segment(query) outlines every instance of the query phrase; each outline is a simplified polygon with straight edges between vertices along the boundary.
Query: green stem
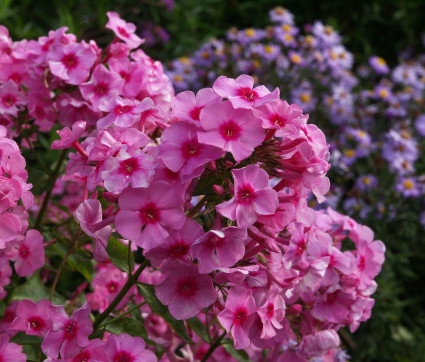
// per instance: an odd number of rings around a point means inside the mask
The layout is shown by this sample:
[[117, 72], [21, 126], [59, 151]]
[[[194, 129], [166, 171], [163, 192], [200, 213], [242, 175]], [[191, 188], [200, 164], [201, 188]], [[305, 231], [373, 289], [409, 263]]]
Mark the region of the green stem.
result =
[[130, 274], [127, 281], [119, 293], [107, 308], [101, 314], [97, 316], [93, 325], [93, 330], [96, 331], [100, 325], [109, 315], [115, 308], [120, 302], [131, 288], [136, 282], [138, 278], [148, 264], [146, 259], [139, 267], [134, 274]]
[[47, 209], [47, 206], [51, 196], [56, 180], [58, 177], [60, 173], [61, 168], [66, 156], [67, 152], [67, 150], [63, 150], [61, 154], [55, 169], [52, 174], [50, 178], [51, 180], [51, 186], [47, 191], [43, 201], [43, 203], [38, 214], [36, 221], [34, 225], [34, 228], [39, 230], [40, 228], [43, 217]]
[[39, 164], [40, 166], [43, 170], [48, 176], [51, 176], [51, 174], [49, 170], [47, 169], [41, 160], [38, 156], [33, 145], [31, 141], [28, 137], [25, 137], [26, 140], [34, 157]]
[[222, 340], [227, 333], [225, 330], [221, 336], [212, 344], [207, 352], [202, 359], [201, 362], [206, 362], [209, 357], [211, 356], [214, 351], [220, 344]]
[[138, 309], [142, 306], [148, 303], [145, 301], [131, 308], [125, 312], [107, 321], [98, 328], [102, 328], [107, 325], [121, 319], [122, 318], [126, 315]]

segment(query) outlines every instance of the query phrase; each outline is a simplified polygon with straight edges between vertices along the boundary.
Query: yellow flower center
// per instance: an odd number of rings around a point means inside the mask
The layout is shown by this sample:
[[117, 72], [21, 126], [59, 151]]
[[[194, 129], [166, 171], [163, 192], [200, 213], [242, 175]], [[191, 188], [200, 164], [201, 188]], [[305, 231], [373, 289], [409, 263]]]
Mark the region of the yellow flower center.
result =
[[408, 179], [404, 181], [404, 187], [408, 190], [410, 190], [414, 188], [414, 183], [409, 179]]
[[300, 96], [301, 101], [305, 103], [308, 103], [309, 102], [311, 98], [309, 94], [305, 93], [302, 93]]

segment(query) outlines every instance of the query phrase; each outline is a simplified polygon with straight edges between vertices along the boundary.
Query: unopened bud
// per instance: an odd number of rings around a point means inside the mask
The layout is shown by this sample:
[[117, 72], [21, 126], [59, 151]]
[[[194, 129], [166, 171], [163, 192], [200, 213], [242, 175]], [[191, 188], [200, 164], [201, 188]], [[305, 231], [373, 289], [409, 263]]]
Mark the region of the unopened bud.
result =
[[207, 168], [213, 172], [215, 173], [217, 170], [216, 164], [214, 160], [212, 160], [207, 163]]
[[289, 314], [293, 314], [294, 315], [300, 314], [302, 310], [302, 305], [300, 304], [294, 304], [290, 306], [289, 310]]
[[118, 203], [118, 195], [114, 194], [116, 193], [108, 192], [103, 192], [102, 196], [103, 196], [104, 199], [112, 203]]
[[212, 187], [214, 192], [218, 195], [220, 195], [220, 196], [225, 194], [225, 190], [222, 186], [218, 185], [213, 185]]
[[225, 161], [224, 166], [225, 164], [226, 169], [227, 167], [228, 169], [233, 167], [233, 163], [230, 161]]

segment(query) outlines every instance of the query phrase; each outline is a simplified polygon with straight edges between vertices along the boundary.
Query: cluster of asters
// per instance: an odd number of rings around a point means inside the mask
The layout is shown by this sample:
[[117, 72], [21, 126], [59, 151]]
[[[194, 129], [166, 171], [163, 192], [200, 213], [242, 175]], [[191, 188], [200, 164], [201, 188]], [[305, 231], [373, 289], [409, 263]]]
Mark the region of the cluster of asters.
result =
[[[318, 21], [311, 25], [305, 25], [303, 34], [294, 24], [293, 16], [287, 9], [277, 8], [270, 12], [270, 18], [274, 25], [261, 29], [230, 30], [225, 40], [214, 39], [206, 43], [190, 57], [179, 58], [171, 62], [167, 73], [177, 89], [189, 88], [195, 90], [212, 83], [213, 79], [222, 72], [229, 76], [234, 76], [242, 72], [249, 74], [257, 81], [270, 87], [279, 86], [282, 94], [285, 98], [301, 106], [326, 133], [331, 146], [331, 160], [336, 181], [327, 197], [325, 206], [342, 207], [345, 211], [362, 219], [374, 216], [391, 220], [397, 212], [394, 208], [394, 199], [411, 201], [425, 193], [424, 167], [420, 163], [418, 150], [425, 134], [425, 111], [422, 100], [425, 75], [423, 56], [416, 59], [405, 59], [392, 70], [381, 57], [375, 56], [371, 57], [368, 65], [360, 66], [354, 75], [353, 70], [353, 55], [347, 51], [341, 43], [342, 38], [333, 28]], [[389, 170], [389, 183], [376, 172], [383, 168]]]
[[[70, 210], [80, 226], [61, 264], [66, 264], [69, 255], [81, 249], [92, 255], [96, 270], [91, 284], [85, 282], [73, 293], [84, 298], [71, 298], [62, 306], [45, 299], [34, 301], [20, 297], [10, 284], [5, 300], [9, 301], [0, 326], [0, 359], [20, 361], [26, 358], [19, 343], [21, 334], [36, 336], [47, 361], [160, 361], [232, 360], [243, 355], [235, 350], [244, 349], [251, 360], [305, 361], [315, 358], [325, 361], [347, 359], [337, 331], [347, 325], [353, 332], [370, 317], [374, 301], [371, 297], [377, 286], [374, 280], [384, 260], [384, 244], [375, 240], [372, 230], [330, 209], [316, 211], [307, 206], [310, 195], [323, 202], [330, 186], [326, 173], [329, 168], [329, 147], [322, 131], [309, 121], [301, 106], [281, 100], [279, 89], [269, 90], [264, 86], [255, 86], [252, 76], [242, 74], [236, 78], [218, 77], [211, 88], [175, 94], [159, 63], [152, 61], [139, 47], [143, 40], [135, 35], [135, 26], [125, 22], [115, 13], [108, 13], [108, 26], [118, 38], [103, 51], [93, 42], [79, 41], [63, 27], [36, 41], [12, 42], [5, 28], [0, 29], [1, 68], [0, 91], [2, 129], [0, 142], [2, 174], [1, 255], [0, 273], [2, 285], [7, 286], [12, 270], [8, 260], [15, 260], [14, 269], [19, 277], [41, 274], [53, 297], [60, 268], [53, 283], [44, 262], [44, 250], [52, 255], [53, 242], [61, 243], [61, 235], [43, 246], [40, 231], [48, 235], [52, 224], [65, 236], [72, 236], [72, 223], [65, 219], [63, 209]], [[32, 210], [37, 217], [33, 229], [28, 231], [28, 209], [32, 203], [23, 157], [12, 137], [23, 137], [23, 146], [33, 148], [37, 131], [46, 132], [59, 125], [61, 129], [51, 147], [68, 154], [65, 173]], [[144, 339], [111, 329], [112, 322], [138, 313], [137, 323], [143, 323]], [[109, 242], [116, 239], [128, 248], [128, 271], [121, 271], [111, 260]], [[144, 259], [132, 276], [130, 262], [133, 251]], [[185, 321], [190, 339], [183, 337], [177, 321]], [[154, 290], [154, 296], [146, 297], [146, 288]], [[48, 201], [52, 193], [57, 196], [55, 203]], [[60, 172], [60, 161], [51, 178]]]

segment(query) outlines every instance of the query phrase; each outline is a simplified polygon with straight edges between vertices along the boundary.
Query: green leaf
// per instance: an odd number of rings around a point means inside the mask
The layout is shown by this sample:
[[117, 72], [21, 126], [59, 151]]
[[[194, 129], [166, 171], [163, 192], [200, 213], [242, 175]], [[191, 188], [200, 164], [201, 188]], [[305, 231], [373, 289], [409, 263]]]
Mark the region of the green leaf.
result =
[[[71, 253], [67, 259], [66, 263], [69, 268], [73, 271], [77, 271], [89, 282], [91, 282], [93, 278], [94, 270], [93, 266], [92, 261], [87, 254], [82, 251], [77, 250]], [[64, 258], [69, 247], [61, 243], [57, 243], [53, 245], [54, 250], [63, 258]]]
[[[50, 290], [46, 287], [44, 285], [39, 278], [35, 273], [34, 275], [27, 279], [25, 283], [16, 287], [12, 295], [12, 300], [19, 300], [28, 299], [37, 302], [42, 299], [49, 299], [50, 294]], [[54, 291], [52, 301], [55, 304], [65, 304], [66, 300], [65, 298], [56, 292]]]
[[191, 318], [186, 321], [190, 328], [204, 341], [208, 343], [211, 343], [206, 327], [198, 318], [194, 317], [192, 318]]
[[167, 307], [162, 304], [156, 296], [153, 286], [142, 285], [138, 285], [138, 289], [139, 293], [143, 296], [146, 301], [151, 308], [153, 312], [159, 315], [173, 328], [175, 332], [187, 342], [192, 344], [194, 343], [189, 337], [186, 330], [185, 326], [183, 322], [175, 319], [170, 313]]
[[117, 239], [111, 236], [108, 243], [106, 250], [109, 257], [113, 264], [118, 268], [123, 271], [127, 272], [131, 272], [134, 268], [134, 258], [133, 253], [130, 253], [130, 266], [131, 270], [129, 270], [129, 261], [128, 248]]
[[122, 318], [117, 320], [106, 325], [106, 331], [114, 334], [119, 335], [125, 333], [131, 336], [136, 337], [142, 337], [146, 343], [153, 345], [157, 345], [153, 341], [149, 340], [147, 332], [143, 322], [130, 318]]
[[236, 350], [233, 345], [233, 341], [227, 338], [222, 341], [222, 345], [225, 350], [233, 357], [239, 361], [242, 362], [249, 362], [250, 360], [248, 354], [243, 350]]
[[19, 332], [9, 341], [21, 345], [41, 345], [43, 338], [38, 336], [28, 335], [22, 332]]

